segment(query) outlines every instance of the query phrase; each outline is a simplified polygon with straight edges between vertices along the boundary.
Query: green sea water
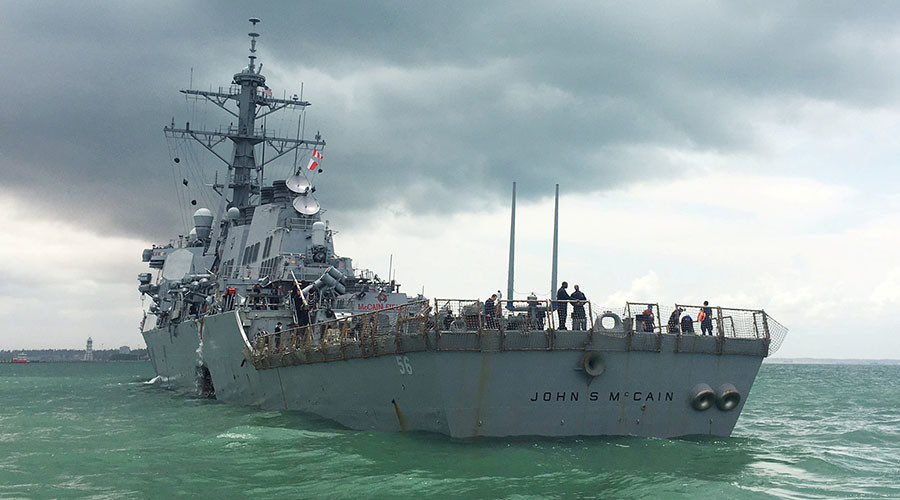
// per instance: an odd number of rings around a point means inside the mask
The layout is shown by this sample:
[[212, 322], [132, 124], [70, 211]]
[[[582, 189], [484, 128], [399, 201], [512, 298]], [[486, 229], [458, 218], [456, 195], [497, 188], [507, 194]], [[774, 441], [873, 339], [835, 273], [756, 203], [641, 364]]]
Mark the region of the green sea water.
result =
[[385, 497], [555, 498], [581, 496], [619, 498], [768, 498], [900, 498], [900, 365], [763, 365], [732, 438], [664, 439], [620, 438], [451, 440], [447, 437], [421, 433], [397, 434], [351, 431], [321, 419], [293, 412], [272, 412], [232, 406], [173, 392], [147, 382], [154, 376], [150, 363], [0, 365], [0, 497], [53, 498], [167, 498], [175, 496], [231, 498], [340, 498]]

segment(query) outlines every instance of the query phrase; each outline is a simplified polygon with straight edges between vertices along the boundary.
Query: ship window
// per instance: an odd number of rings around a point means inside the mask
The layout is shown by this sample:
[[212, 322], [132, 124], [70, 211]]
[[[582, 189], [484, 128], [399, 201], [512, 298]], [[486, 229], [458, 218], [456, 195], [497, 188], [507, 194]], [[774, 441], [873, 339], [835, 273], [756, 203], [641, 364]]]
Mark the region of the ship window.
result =
[[266, 240], [263, 253], [263, 259], [265, 259], [269, 256], [272, 244], [273, 238], [272, 236], [269, 236]]
[[256, 262], [259, 252], [260, 244], [259, 242], [252, 246], [252, 254], [251, 263]]

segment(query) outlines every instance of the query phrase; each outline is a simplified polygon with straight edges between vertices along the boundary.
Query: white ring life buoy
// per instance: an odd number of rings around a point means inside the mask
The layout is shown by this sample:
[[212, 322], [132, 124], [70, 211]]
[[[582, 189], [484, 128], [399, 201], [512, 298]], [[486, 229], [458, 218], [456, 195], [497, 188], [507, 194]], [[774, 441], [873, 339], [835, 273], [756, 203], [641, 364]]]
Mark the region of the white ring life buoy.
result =
[[[620, 317], [616, 314], [610, 311], [606, 311], [598, 318], [597, 323], [599, 330], [604, 331], [620, 331], [624, 329], [623, 323]], [[612, 328], [606, 328], [603, 324], [603, 318], [613, 318], [614, 324]]]
[[732, 384], [724, 384], [720, 386], [716, 402], [718, 408], [723, 411], [729, 411], [737, 407], [740, 403], [741, 399], [741, 395]]
[[695, 385], [691, 392], [692, 395], [690, 404], [696, 411], [703, 411], [709, 409], [716, 401], [716, 397], [713, 391], [709, 385], [705, 383], [700, 383]]
[[602, 374], [605, 370], [605, 362], [601, 353], [597, 351], [589, 351], [582, 357], [582, 365], [585, 372], [592, 377], [596, 377]]

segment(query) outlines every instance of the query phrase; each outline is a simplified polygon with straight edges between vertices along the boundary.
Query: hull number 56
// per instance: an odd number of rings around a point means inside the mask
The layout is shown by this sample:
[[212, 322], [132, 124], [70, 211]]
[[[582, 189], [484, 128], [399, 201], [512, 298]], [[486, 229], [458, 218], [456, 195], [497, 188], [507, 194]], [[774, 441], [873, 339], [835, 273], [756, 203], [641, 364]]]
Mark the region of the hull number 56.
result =
[[398, 367], [401, 375], [412, 375], [413, 371], [411, 365], [407, 356], [395, 356]]

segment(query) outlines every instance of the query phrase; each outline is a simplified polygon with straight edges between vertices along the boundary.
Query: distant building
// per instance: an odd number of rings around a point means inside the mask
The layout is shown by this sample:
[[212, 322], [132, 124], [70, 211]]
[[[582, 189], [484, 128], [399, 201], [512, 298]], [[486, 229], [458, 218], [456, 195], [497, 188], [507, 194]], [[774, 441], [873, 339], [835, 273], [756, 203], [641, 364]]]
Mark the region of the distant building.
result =
[[130, 354], [132, 352], [131, 351], [130, 347], [126, 346], [122, 346], [118, 348], [118, 350], [119, 354], [126, 355]]
[[91, 337], [90, 336], [87, 340], [85, 352], [84, 357], [84, 361], [93, 361], [93, 342]]

